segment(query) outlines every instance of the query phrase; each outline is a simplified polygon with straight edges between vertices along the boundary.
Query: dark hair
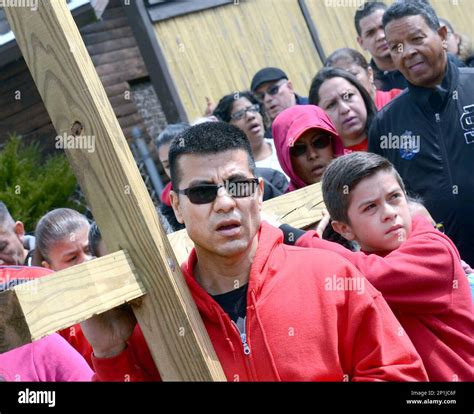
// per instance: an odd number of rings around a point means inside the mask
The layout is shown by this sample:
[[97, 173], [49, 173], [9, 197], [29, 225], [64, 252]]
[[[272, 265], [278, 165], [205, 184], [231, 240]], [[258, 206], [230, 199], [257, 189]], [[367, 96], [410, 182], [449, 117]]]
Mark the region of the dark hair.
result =
[[179, 183], [181, 179], [181, 171], [179, 170], [178, 161], [179, 157], [186, 154], [216, 154], [231, 150], [244, 150], [248, 156], [248, 163], [250, 171], [255, 175], [255, 163], [250, 144], [244, 132], [240, 129], [234, 126], [224, 122], [208, 122], [193, 126], [184, 131], [178, 138], [172, 141], [169, 153], [170, 172], [172, 185], [173, 189], [179, 189]]
[[356, 30], [358, 35], [361, 36], [360, 20], [370, 15], [379, 9], [386, 10], [388, 6], [384, 3], [377, 1], [370, 1], [363, 4], [365, 5], [357, 9], [354, 20]]
[[15, 223], [8, 209], [4, 203], [0, 201], [0, 227], [6, 226], [11, 224], [12, 226]]
[[260, 104], [260, 113], [264, 118], [264, 112], [263, 107], [254, 95], [249, 91], [244, 91], [242, 92], [237, 92], [226, 95], [220, 99], [214, 111], [213, 110], [213, 115], [217, 117], [221, 121], [229, 123], [231, 120], [231, 114], [234, 102], [241, 98], [245, 98], [251, 102], [251, 104]]
[[361, 152], [354, 152], [340, 157], [333, 160], [324, 173], [322, 179], [322, 188], [323, 198], [327, 209], [332, 219], [338, 221], [350, 224], [348, 213], [351, 191], [364, 179], [372, 176], [380, 171], [392, 172], [405, 194], [405, 187], [403, 181], [391, 162], [379, 155], [373, 153]]
[[183, 123], [169, 124], [158, 136], [154, 142], [157, 149], [161, 148], [160, 147], [169, 143], [178, 135], [182, 133], [185, 130], [191, 126], [187, 123]]
[[417, 0], [418, 1], [404, 2], [397, 2], [392, 4], [385, 12], [383, 16], [383, 27], [385, 28], [388, 23], [394, 20], [409, 16], [415, 16], [419, 15], [423, 17], [426, 23], [433, 31], [437, 32], [440, 26], [440, 24], [436, 13], [429, 3]]
[[340, 77], [345, 79], [357, 88], [362, 97], [366, 107], [367, 113], [367, 118], [364, 130], [368, 132], [371, 123], [377, 112], [377, 109], [374, 102], [366, 88], [362, 86], [358, 79], [350, 73], [344, 70], [337, 68], [322, 68], [313, 79], [310, 87], [309, 96], [309, 104], [318, 105], [320, 101], [319, 91], [321, 86], [326, 80], [337, 77]]
[[335, 67], [338, 61], [345, 61], [349, 63], [349, 64], [353, 63], [363, 68], [367, 73], [369, 65], [365, 57], [359, 52], [353, 49], [349, 48], [339, 48], [332, 53], [326, 60], [324, 66], [327, 67]]
[[88, 237], [89, 250], [92, 256], [99, 257], [98, 246], [102, 239], [101, 233], [99, 228], [98, 227], [96, 222], [94, 221], [91, 225], [89, 230]]

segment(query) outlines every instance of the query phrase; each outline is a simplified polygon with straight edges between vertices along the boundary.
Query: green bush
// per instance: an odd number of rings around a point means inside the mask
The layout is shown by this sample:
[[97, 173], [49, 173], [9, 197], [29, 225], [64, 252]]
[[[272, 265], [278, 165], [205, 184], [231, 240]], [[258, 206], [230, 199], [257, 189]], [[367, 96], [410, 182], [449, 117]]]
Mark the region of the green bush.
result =
[[65, 155], [62, 154], [51, 156], [44, 160], [39, 149], [38, 145], [25, 145], [17, 136], [12, 136], [0, 152], [0, 200], [6, 204], [13, 218], [24, 222], [26, 231], [33, 232], [37, 222], [44, 214], [53, 209], [61, 207], [73, 208], [82, 212], [85, 210], [82, 200], [78, 203], [72, 199], [77, 187], [77, 182], [74, 174]]

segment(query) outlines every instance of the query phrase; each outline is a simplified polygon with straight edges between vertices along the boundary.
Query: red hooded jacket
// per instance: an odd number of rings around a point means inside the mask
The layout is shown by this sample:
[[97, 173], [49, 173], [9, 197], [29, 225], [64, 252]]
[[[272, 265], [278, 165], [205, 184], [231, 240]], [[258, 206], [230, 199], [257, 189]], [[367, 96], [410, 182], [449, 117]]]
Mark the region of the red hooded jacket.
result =
[[[414, 381], [427, 379], [421, 360], [407, 336], [397, 336], [399, 324], [382, 297], [351, 264], [333, 253], [284, 245], [282, 232], [264, 222], [259, 232], [259, 244], [250, 272], [247, 299], [246, 340], [250, 351], [245, 352], [241, 336], [235, 324], [211, 296], [196, 282], [193, 272], [197, 259], [194, 249], [187, 262], [182, 266], [184, 275], [228, 381]], [[158, 380], [159, 376], [143, 339], [139, 343], [135, 333], [128, 348], [116, 357], [104, 359], [92, 357], [97, 380]], [[362, 290], [328, 290], [327, 282], [336, 276], [342, 280], [364, 283]]]
[[425, 217], [417, 216], [413, 218], [413, 227], [409, 238], [396, 250], [382, 256], [351, 251], [338, 244], [320, 239], [314, 231], [309, 231], [297, 240], [296, 245], [330, 250], [338, 253], [354, 264], [383, 295], [418, 351], [425, 365], [430, 381], [473, 381], [474, 351], [474, 340], [473, 306], [468, 281], [462, 267], [459, 254], [455, 246], [449, 238], [434, 228]]
[[164, 188], [162, 192], [161, 199], [162, 203], [163, 203], [168, 206], [171, 207], [170, 193], [172, 189], [172, 186], [170, 181]]
[[284, 171], [290, 179], [290, 183], [287, 192], [293, 191], [308, 185], [294, 172], [289, 151], [289, 148], [307, 131], [311, 129], [320, 129], [331, 134], [334, 138], [332, 141], [334, 157], [338, 157], [344, 154], [344, 145], [335, 128], [326, 113], [320, 107], [313, 105], [296, 105], [281, 112], [275, 119], [272, 124], [272, 133], [279, 162]]

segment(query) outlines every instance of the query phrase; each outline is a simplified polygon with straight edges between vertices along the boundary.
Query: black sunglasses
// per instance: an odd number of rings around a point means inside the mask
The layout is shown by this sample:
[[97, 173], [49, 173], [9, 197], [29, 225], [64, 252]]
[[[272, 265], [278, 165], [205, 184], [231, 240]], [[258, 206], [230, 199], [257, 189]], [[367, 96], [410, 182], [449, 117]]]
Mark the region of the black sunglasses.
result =
[[[316, 149], [322, 149], [326, 147], [331, 144], [331, 135], [316, 135], [310, 144]], [[302, 155], [306, 154], [307, 150], [307, 145], [294, 145], [290, 147], [290, 155], [296, 157], [302, 156]]]
[[263, 101], [265, 94], [272, 96], [276, 95], [279, 91], [280, 87], [287, 83], [286, 79], [282, 80], [284, 81], [280, 81], [267, 88], [265, 92], [259, 93], [255, 93], [255, 96], [261, 101]]
[[259, 178], [249, 178], [251, 179], [246, 179], [227, 181], [223, 184], [218, 185], [212, 184], [207, 184], [199, 185], [185, 189], [179, 190], [173, 190], [177, 193], [186, 195], [192, 204], [205, 204], [213, 202], [216, 198], [220, 187], [225, 188], [229, 196], [236, 198], [241, 198], [253, 196], [258, 186]]

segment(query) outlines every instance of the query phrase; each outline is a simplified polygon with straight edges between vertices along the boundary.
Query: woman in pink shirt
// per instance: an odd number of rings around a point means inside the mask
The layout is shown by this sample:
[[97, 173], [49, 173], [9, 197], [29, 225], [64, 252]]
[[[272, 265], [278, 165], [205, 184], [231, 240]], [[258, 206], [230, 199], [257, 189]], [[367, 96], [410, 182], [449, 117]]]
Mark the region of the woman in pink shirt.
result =
[[[31, 382], [83, 381], [90, 381], [93, 373], [83, 357], [76, 351], [57, 333], [2, 354], [0, 354], [0, 381]], [[18, 284], [41, 277], [50, 273], [47, 269], [31, 267], [0, 266], [0, 292], [8, 289]], [[28, 289], [27, 284], [19, 288]]]

